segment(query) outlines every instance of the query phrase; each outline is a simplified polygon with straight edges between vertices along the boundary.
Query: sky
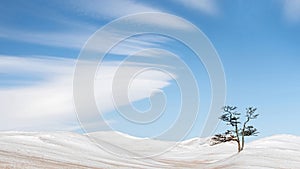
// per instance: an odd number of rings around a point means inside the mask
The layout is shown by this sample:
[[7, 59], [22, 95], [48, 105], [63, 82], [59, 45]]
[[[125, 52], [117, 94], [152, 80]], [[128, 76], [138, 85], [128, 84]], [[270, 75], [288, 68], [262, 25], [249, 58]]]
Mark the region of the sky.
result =
[[[175, 15], [188, 21], [200, 29], [212, 43], [221, 60], [226, 78], [226, 99], [225, 104], [237, 106], [242, 113], [246, 107], [253, 106], [258, 108], [259, 118], [251, 123], [257, 127], [260, 133], [258, 138], [278, 134], [289, 134], [300, 135], [299, 127], [300, 113], [297, 106], [300, 102], [300, 70], [298, 66], [300, 62], [300, 0], [267, 0], [263, 1], [255, 0], [250, 1], [234, 0], [168, 0], [164, 1], [122, 0], [101, 1], [93, 0], [86, 1], [82, 0], [49, 1], [33, 0], [13, 0], [1, 2], [0, 9], [0, 101], [1, 108], [0, 131], [7, 131], [13, 130], [22, 131], [66, 131], [83, 132], [78, 119], [73, 99], [73, 78], [77, 59], [87, 40], [98, 30], [107, 24], [121, 17], [138, 13], [153, 12], [161, 12]], [[166, 36], [151, 34], [144, 34], [131, 37], [114, 46], [105, 57], [95, 76], [95, 100], [101, 116], [104, 130], [107, 125], [112, 129], [140, 137], [153, 137], [164, 132], [176, 121], [180, 114], [181, 97], [180, 88], [175, 84], [181, 76], [176, 73], [177, 65], [168, 66], [173, 63], [171, 54], [160, 51], [152, 51], [150, 60], [146, 64], [140, 55], [149, 53], [141, 53], [126, 62], [126, 71], [135, 71], [149, 66], [161, 68], [167, 65], [169, 73], [165, 73], [159, 69], [142, 72], [135, 77], [130, 87], [128, 94], [130, 105], [142, 112], [148, 110], [151, 105], [149, 98], [153, 91], [157, 91], [154, 95], [163, 91], [167, 102], [163, 114], [158, 120], [142, 125], [129, 121], [116, 110], [112, 101], [112, 84], [119, 64], [130, 55], [148, 48], [156, 48], [176, 54], [187, 66], [196, 80], [200, 92], [199, 111], [192, 128], [186, 138], [201, 136], [202, 129], [208, 112], [211, 100], [210, 78], [205, 67], [193, 52], [179, 41]], [[148, 20], [138, 20], [137, 24], [151, 23], [172, 30], [188, 31], [189, 28], [173, 22], [161, 22], [157, 24], [153, 18]], [[220, 132], [226, 129], [225, 125], [219, 124], [215, 132]], [[114, 36], [114, 34], [107, 34], [104, 41]], [[123, 106], [129, 104], [124, 102]]]

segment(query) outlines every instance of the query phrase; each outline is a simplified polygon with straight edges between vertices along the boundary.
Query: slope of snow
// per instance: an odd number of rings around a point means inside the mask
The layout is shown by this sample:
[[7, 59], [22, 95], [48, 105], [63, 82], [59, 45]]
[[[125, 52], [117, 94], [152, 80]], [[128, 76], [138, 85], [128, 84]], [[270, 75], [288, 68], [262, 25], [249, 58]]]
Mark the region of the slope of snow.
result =
[[241, 169], [239, 168], [255, 169], [259, 168], [260, 169], [295, 169], [300, 168], [300, 137], [291, 135], [276, 135], [270, 137], [264, 138], [247, 144], [245, 150], [240, 153], [219, 161], [213, 164], [207, 166], [207, 168], [232, 168]]
[[132, 158], [129, 163], [127, 159], [116, 156], [105, 151], [90, 141], [88, 137], [79, 134], [63, 132], [57, 133], [23, 133], [15, 132], [11, 133], [7, 132], [0, 134], [0, 167], [23, 168], [58, 168], [52, 166], [68, 166], [65, 168], [117, 168], [122, 165], [125, 168], [139, 168], [143, 165], [143, 168], [150, 168], [163, 165], [153, 160], [149, 159], [141, 161]]
[[[199, 168], [267, 168], [300, 168], [300, 137], [289, 135], [278, 135], [258, 140], [247, 144], [245, 150], [240, 153], [236, 153], [236, 147], [235, 143], [228, 143], [210, 146], [208, 138], [195, 138], [178, 143], [155, 140], [144, 138], [138, 138], [115, 132], [102, 132], [90, 133], [89, 136], [66, 132], [46, 132], [42, 133], [8, 132], [2, 132], [0, 135], [0, 168], [14, 168], [18, 169], [35, 168], [53, 169], [60, 168], [79, 168], [92, 168], [96, 169], [103, 168], [107, 169], [114, 168]], [[95, 140], [101, 144], [94, 144]], [[92, 141], [89, 137], [93, 138]]]

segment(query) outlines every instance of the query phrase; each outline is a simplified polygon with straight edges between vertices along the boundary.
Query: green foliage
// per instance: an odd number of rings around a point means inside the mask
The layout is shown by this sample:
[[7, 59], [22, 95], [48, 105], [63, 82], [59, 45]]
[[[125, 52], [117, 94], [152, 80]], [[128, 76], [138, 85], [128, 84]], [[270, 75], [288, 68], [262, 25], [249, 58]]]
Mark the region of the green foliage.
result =
[[213, 137], [212, 138], [212, 143], [213, 145], [225, 142], [234, 141], [236, 141], [238, 145], [238, 152], [242, 151], [244, 148], [245, 136], [257, 136], [258, 132], [256, 128], [251, 125], [247, 125], [250, 120], [255, 119], [257, 118], [259, 114], [254, 113], [258, 109], [256, 108], [250, 107], [246, 109], [245, 117], [245, 121], [242, 123], [240, 120], [241, 115], [242, 114], [237, 111], [237, 107], [233, 106], [224, 106], [222, 115], [218, 118], [223, 121], [227, 123], [226, 124], [232, 127], [231, 129], [221, 134], [217, 134]]

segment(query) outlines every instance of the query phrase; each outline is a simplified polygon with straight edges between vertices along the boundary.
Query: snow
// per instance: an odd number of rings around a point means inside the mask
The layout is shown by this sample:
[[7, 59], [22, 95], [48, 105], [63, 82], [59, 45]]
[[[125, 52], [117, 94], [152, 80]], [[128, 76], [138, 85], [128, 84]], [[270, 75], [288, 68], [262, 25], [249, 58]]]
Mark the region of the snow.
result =
[[[247, 168], [251, 169], [258, 168], [268, 169], [273, 168], [300, 168], [300, 137], [291, 135], [277, 135], [265, 138], [246, 144], [245, 150], [240, 153], [236, 153], [236, 144], [232, 142], [211, 146], [210, 147], [209, 138], [195, 138], [177, 143], [168, 141], [153, 140], [148, 138], [139, 138], [116, 132], [108, 131], [104, 132], [97, 132], [84, 135], [67, 132], [0, 132], [0, 168], [9, 168], [24, 169], [28, 168], [32, 169], [43, 168], [47, 169], [62, 168], [92, 168], [96, 169], [101, 168], [109, 169], [120, 168], [181, 168], [205, 168], [209, 169], [226, 168], [237, 168], [235, 169]], [[101, 144], [95, 144], [94, 140], [100, 143]]]

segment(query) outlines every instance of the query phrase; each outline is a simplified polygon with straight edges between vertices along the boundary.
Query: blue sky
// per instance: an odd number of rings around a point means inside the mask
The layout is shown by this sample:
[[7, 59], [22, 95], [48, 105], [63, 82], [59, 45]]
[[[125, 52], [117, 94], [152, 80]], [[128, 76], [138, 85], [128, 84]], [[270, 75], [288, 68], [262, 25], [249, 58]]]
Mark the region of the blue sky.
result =
[[[254, 122], [260, 132], [260, 137], [276, 134], [286, 133], [299, 135], [299, 111], [297, 107], [300, 102], [299, 54], [300, 34], [300, 1], [292, 0], [241, 1], [201, 0], [133, 1], [135, 0], [89, 1], [78, 0], [74, 1], [47, 1], [33, 0], [27, 1], [14, 0], [1, 2], [0, 11], [0, 90], [1, 111], [0, 130], [24, 130], [28, 131], [55, 130], [80, 131], [72, 99], [72, 77], [76, 60], [82, 47], [91, 35], [104, 25], [119, 17], [140, 12], [166, 12], [186, 19], [203, 31], [213, 44], [217, 51], [222, 62], [226, 76], [227, 89], [226, 104], [235, 105], [242, 111], [248, 106], [258, 106], [259, 119]], [[133, 105], [140, 110], [146, 110], [149, 106], [148, 89], [157, 88], [165, 91], [169, 103], [166, 109], [166, 115], [156, 124], [138, 126], [129, 123], [120, 116], [105, 101], [107, 84], [100, 82], [103, 86], [99, 89], [103, 94], [96, 97], [104, 112], [103, 117], [114, 129], [134, 135], [146, 137], [155, 135], [157, 131], [166, 129], [176, 119], [179, 100], [178, 89], [173, 81], [158, 73], [153, 72], [137, 80], [136, 87], [133, 91]], [[195, 58], [194, 54], [177, 41], [166, 37], [154, 35], [144, 35], [130, 38], [112, 50], [110, 54], [106, 56], [103, 68], [104, 75], [111, 77], [116, 63], [133, 51], [149, 47], [161, 48], [175, 53], [190, 66], [198, 82], [201, 96], [200, 105], [202, 114], [198, 117], [197, 122], [188, 137], [194, 137], [200, 135], [206, 113], [209, 107], [210, 97], [209, 78], [203, 65]], [[216, 131], [221, 131], [225, 128], [221, 124]], [[181, 25], [167, 25], [171, 27], [177, 27]], [[142, 65], [133, 65], [134, 68]]]

